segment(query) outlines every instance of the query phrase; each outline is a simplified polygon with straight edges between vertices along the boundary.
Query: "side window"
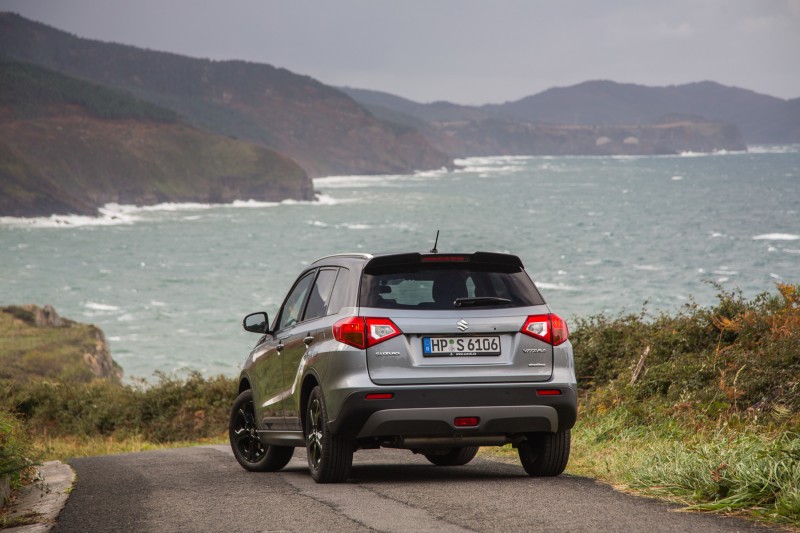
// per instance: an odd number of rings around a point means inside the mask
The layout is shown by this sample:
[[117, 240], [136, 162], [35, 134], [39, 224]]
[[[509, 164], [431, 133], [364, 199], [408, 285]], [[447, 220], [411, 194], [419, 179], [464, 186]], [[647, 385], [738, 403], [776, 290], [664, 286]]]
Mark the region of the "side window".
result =
[[308, 320], [320, 317], [325, 316], [332, 289], [337, 275], [337, 269], [324, 269], [321, 270], [311, 291], [303, 320]]
[[298, 322], [308, 291], [314, 278], [314, 271], [304, 276], [295, 286], [291, 293], [287, 298], [281, 311], [277, 330], [279, 331]]
[[350, 282], [351, 278], [350, 271], [346, 268], [340, 268], [327, 309], [327, 315], [333, 315], [339, 313], [346, 304], [346, 300], [350, 292]]

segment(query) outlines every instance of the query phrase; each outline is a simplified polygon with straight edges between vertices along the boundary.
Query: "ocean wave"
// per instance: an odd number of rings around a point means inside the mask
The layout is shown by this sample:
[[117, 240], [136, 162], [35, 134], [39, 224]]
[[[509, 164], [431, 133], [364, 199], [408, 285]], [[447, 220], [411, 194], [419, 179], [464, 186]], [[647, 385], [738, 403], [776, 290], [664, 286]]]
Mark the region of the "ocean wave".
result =
[[800, 240], [800, 235], [784, 233], [770, 233], [768, 234], [764, 234], [753, 236], [751, 240], [774, 240], [789, 241]]
[[573, 286], [569, 285], [562, 282], [555, 283], [543, 282], [536, 282], [536, 286], [541, 289], [548, 290], [572, 291], [576, 291], [579, 289]]
[[397, 175], [346, 175], [322, 177], [313, 179], [314, 187], [331, 189], [344, 188], [391, 187], [396, 186], [395, 182], [422, 181], [431, 177], [426, 174], [419, 174]]
[[129, 211], [116, 204], [109, 204], [97, 210], [99, 215], [95, 217], [83, 215], [52, 215], [48, 217], [0, 217], [0, 225], [18, 226], [40, 228], [71, 228], [93, 226], [105, 226], [130, 225], [142, 219]]
[[117, 306], [95, 302], [89, 301], [84, 304], [85, 308], [95, 311], [100, 311], [109, 312], [118, 311], [120, 308]]
[[651, 265], [647, 264], [643, 265], [636, 265], [637, 264], [633, 265], [634, 270], [645, 271], [652, 271], [650, 272], [660, 271], [664, 270], [664, 268], [660, 266], [656, 265]]
[[800, 144], [792, 144], [790, 145], [768, 145], [770, 146], [760, 145], [752, 146], [748, 147], [748, 152], [755, 154], [777, 154], [800, 153]]
[[[130, 225], [145, 220], [141, 215], [145, 213], [199, 211], [204, 211], [219, 208], [267, 208], [271, 207], [303, 205], [312, 206], [329, 206], [355, 202], [358, 199], [346, 199], [334, 198], [325, 194], [318, 194], [314, 200], [307, 201], [288, 199], [278, 202], [271, 202], [252, 200], [238, 200], [225, 204], [187, 203], [166, 203], [144, 206], [138, 206], [126, 204], [109, 203], [98, 209], [98, 216], [94, 217], [83, 215], [52, 215], [48, 217], [0, 217], [0, 225], [40, 228], [72, 228], [98, 226]], [[182, 220], [190, 221], [199, 219], [199, 216], [185, 216]]]

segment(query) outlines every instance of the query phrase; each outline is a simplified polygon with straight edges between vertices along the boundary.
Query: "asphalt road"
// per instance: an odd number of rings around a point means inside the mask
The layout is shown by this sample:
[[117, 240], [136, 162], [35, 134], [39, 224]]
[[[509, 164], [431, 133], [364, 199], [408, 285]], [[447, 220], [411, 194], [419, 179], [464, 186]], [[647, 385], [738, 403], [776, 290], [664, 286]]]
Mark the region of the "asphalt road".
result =
[[741, 520], [696, 513], [678, 512], [676, 507], [620, 493], [589, 479], [568, 476], [546, 479], [529, 478], [519, 466], [478, 459], [463, 467], [435, 467], [420, 456], [401, 450], [371, 450], [356, 452], [351, 480], [341, 485], [318, 485], [312, 481], [307, 471], [304, 449], [297, 450], [290, 464], [280, 473], [248, 473], [239, 466], [226, 446], [178, 449], [76, 459], [70, 463], [77, 473], [77, 482], [53, 532], [244, 531], [435, 531], [441, 533], [456, 531], [630, 531], [651, 533], [665, 531], [769, 531]]

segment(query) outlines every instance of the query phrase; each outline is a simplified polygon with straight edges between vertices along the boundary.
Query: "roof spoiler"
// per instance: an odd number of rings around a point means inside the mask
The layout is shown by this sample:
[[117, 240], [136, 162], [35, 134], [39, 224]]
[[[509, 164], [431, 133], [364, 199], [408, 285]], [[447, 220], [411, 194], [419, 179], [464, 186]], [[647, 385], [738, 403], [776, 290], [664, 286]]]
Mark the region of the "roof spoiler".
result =
[[490, 252], [477, 252], [469, 254], [457, 253], [429, 253], [423, 254], [415, 252], [410, 253], [381, 255], [374, 257], [365, 264], [364, 271], [366, 272], [391, 266], [412, 265], [417, 265], [424, 262], [426, 258], [436, 258], [435, 262], [440, 264], [444, 262], [461, 262], [476, 264], [493, 264], [519, 268], [524, 268], [520, 258], [514, 255]]

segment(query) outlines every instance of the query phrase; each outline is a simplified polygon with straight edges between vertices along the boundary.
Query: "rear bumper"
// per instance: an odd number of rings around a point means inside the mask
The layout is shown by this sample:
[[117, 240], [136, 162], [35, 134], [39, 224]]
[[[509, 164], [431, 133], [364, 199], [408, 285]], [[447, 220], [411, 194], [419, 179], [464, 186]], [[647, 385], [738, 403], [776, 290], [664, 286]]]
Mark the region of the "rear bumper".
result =
[[[574, 426], [577, 415], [577, 399], [575, 389], [569, 385], [561, 386], [550, 384], [508, 384], [500, 386], [470, 387], [449, 386], [445, 387], [383, 387], [352, 392], [344, 401], [337, 417], [328, 424], [332, 432], [349, 438], [392, 437], [476, 437], [490, 435], [513, 435], [537, 432], [554, 432], [569, 429]], [[480, 419], [477, 426], [465, 428], [454, 426], [455, 417], [476, 417]], [[392, 399], [369, 400], [365, 397], [371, 392], [392, 393]], [[560, 389], [561, 395], [538, 396], [536, 390], [545, 389]]]

